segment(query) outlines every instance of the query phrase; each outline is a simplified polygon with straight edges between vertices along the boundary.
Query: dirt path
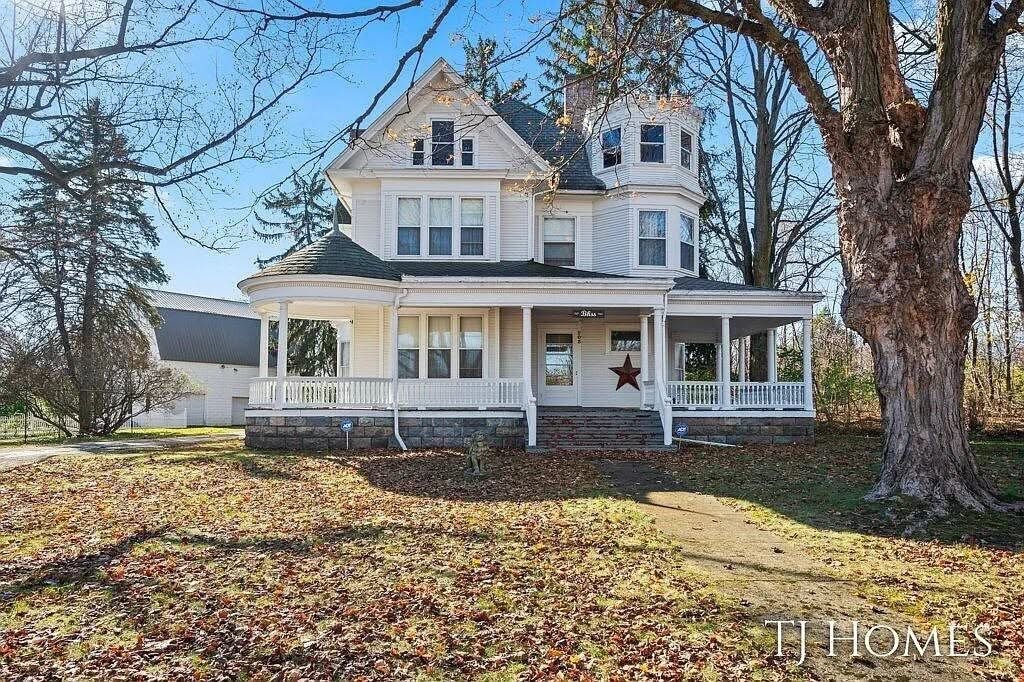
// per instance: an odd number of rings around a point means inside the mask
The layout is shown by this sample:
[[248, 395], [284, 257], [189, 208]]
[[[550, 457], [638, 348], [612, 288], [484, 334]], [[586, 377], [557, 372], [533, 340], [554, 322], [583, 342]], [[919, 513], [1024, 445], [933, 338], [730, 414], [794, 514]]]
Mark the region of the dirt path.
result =
[[[849, 657], [850, 642], [840, 642], [838, 650], [844, 656], [828, 657], [828, 620], [837, 620], [837, 632], [849, 636], [854, 619], [867, 626], [886, 623], [905, 633], [907, 618], [878, 607], [855, 595], [856, 585], [833, 576], [828, 569], [789, 541], [756, 526], [746, 515], [711, 496], [685, 491], [670, 474], [641, 461], [601, 461], [598, 468], [618, 492], [633, 499], [654, 518], [658, 529], [683, 543], [691, 560], [711, 575], [713, 587], [743, 604], [753, 622], [762, 627], [765, 620], [808, 620], [806, 665], [821, 679], [902, 680], [929, 680], [980, 679], [961, 659], [933, 658], [928, 659]], [[891, 646], [892, 638], [882, 631], [873, 642], [882, 651]], [[791, 652], [798, 651], [795, 637], [786, 645]], [[769, 628], [774, 638], [775, 626]]]
[[81, 454], [149, 452], [219, 441], [240, 439], [244, 433], [240, 430], [236, 433], [227, 432], [222, 434], [199, 436], [176, 436], [147, 439], [143, 438], [46, 445], [26, 445], [0, 449], [0, 472], [20, 466], [37, 463], [55, 456]]

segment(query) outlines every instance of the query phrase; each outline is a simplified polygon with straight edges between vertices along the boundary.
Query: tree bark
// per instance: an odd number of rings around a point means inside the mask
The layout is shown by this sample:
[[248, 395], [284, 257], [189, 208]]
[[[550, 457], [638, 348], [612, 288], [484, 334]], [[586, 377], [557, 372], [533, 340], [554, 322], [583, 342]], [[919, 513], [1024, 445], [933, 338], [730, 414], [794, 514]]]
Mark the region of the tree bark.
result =
[[991, 485], [982, 477], [969, 447], [962, 408], [967, 335], [978, 312], [958, 268], [957, 245], [963, 219], [970, 205], [967, 187], [949, 186], [930, 178], [910, 180], [894, 188], [890, 196], [880, 201], [874, 193], [840, 196], [840, 237], [845, 243], [843, 262], [849, 287], [842, 304], [845, 321], [865, 338], [873, 353], [884, 431], [880, 478], [868, 498], [881, 499], [905, 494], [928, 502], [943, 510], [951, 501], [979, 511], [1001, 506]]

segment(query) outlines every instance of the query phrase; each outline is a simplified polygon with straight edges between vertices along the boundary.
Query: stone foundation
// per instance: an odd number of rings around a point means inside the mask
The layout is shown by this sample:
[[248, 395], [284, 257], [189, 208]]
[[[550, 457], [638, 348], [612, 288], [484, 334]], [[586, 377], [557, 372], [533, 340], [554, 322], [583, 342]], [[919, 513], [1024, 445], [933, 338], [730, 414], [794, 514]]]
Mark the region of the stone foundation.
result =
[[812, 444], [814, 440], [815, 419], [811, 417], [689, 417], [676, 414], [673, 418], [673, 427], [681, 423], [686, 423], [689, 430], [687, 437], [696, 440], [707, 440], [732, 444]]
[[[255, 449], [318, 451], [341, 451], [346, 449], [346, 434], [339, 428], [343, 420], [352, 419], [355, 427], [348, 435], [349, 448], [355, 450], [397, 448], [392, 417], [340, 416], [275, 416], [246, 418], [245, 441], [247, 447]], [[525, 444], [525, 419], [518, 417], [404, 417], [399, 417], [399, 429], [407, 448], [440, 447], [462, 448], [478, 433], [483, 433], [492, 446], [502, 448], [523, 448]]]

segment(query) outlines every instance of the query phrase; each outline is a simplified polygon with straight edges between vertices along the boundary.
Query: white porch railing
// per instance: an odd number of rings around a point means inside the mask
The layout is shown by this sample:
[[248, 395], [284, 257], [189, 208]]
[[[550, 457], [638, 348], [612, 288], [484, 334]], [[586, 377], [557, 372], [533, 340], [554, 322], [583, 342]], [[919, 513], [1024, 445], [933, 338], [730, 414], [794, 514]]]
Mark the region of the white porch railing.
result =
[[[806, 405], [805, 400], [805, 385], [801, 382], [732, 382], [728, 384], [730, 401], [729, 409], [804, 409]], [[722, 405], [722, 383], [710, 381], [676, 381], [668, 383], [669, 396], [673, 406], [691, 409], [720, 409]]]
[[[522, 380], [516, 379], [400, 379], [398, 383], [398, 405], [403, 408], [460, 408], [473, 409], [493, 407], [500, 408], [521, 408], [523, 404]], [[287, 377], [284, 381], [284, 408], [386, 409], [393, 406], [392, 393], [392, 380], [388, 378]], [[277, 380], [271, 377], [251, 379], [249, 401], [250, 407], [273, 407], [277, 405]]]

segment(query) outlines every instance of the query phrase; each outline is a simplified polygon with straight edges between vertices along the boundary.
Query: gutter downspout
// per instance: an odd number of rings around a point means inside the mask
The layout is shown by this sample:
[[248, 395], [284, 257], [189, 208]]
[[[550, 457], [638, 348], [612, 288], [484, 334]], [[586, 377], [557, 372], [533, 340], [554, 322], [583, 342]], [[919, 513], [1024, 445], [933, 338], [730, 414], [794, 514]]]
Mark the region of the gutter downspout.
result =
[[[663, 442], [665, 446], [673, 444], [673, 417], [671, 401], [668, 395], [665, 379], [665, 373], [668, 361], [667, 313], [668, 301], [668, 292], [663, 293], [661, 321], [662, 325], [662, 330], [660, 334], [661, 350], [663, 361], [660, 371], [655, 371], [655, 389], [660, 407], [660, 412], [664, 435]], [[656, 316], [655, 343], [659, 343], [657, 325], [657, 314]], [[656, 354], [659, 349], [655, 349]]]
[[398, 378], [398, 310], [400, 302], [408, 293], [408, 289], [402, 289], [395, 297], [390, 316], [392, 345], [391, 349], [392, 379], [393, 427], [393, 434], [400, 448], [404, 451], [409, 450], [400, 434], [399, 427]]

